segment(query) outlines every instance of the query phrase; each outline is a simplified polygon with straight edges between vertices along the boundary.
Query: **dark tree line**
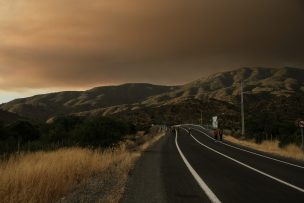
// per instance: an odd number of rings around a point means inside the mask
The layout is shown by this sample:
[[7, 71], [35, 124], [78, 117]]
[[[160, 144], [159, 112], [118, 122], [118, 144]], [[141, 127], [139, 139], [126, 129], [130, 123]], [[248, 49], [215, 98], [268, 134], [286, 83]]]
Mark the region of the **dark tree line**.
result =
[[0, 153], [11, 153], [20, 150], [44, 150], [70, 146], [93, 147], [111, 147], [121, 141], [128, 134], [132, 134], [136, 132], [136, 127], [130, 123], [126, 123], [117, 119], [106, 117], [92, 117], [88, 118], [76, 116], [63, 116], [55, 119], [49, 124], [34, 124], [28, 121], [21, 120], [10, 124], [6, 124], [0, 123]]
[[247, 113], [245, 118], [246, 122], [246, 133], [250, 138], [254, 138], [257, 143], [267, 140], [275, 139], [280, 141], [280, 147], [290, 143], [295, 143], [299, 145], [301, 144], [301, 138], [299, 128], [296, 126], [295, 121], [300, 118], [303, 118], [304, 114], [303, 109], [303, 102], [302, 102], [303, 95], [295, 95], [288, 97], [283, 96], [279, 97], [270, 97], [267, 94], [263, 97], [259, 95], [247, 95]]
[[294, 123], [280, 116], [273, 112], [258, 112], [260, 113], [250, 115], [246, 120], [246, 130], [247, 134], [250, 138], [255, 139], [258, 144], [265, 140], [273, 140], [275, 139], [280, 141], [280, 145], [283, 146], [290, 143], [299, 143], [299, 136], [297, 136], [297, 128]]

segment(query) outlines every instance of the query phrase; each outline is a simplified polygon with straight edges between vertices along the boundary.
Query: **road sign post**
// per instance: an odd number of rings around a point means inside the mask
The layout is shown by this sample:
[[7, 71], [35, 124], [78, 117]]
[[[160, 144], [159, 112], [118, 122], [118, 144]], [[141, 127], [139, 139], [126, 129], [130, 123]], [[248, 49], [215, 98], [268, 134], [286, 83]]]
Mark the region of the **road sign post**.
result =
[[218, 117], [217, 116], [213, 116], [212, 119], [212, 125], [213, 129], [217, 129], [218, 127]]
[[304, 150], [304, 138], [303, 131], [303, 127], [301, 127], [301, 136], [302, 138], [301, 149]]

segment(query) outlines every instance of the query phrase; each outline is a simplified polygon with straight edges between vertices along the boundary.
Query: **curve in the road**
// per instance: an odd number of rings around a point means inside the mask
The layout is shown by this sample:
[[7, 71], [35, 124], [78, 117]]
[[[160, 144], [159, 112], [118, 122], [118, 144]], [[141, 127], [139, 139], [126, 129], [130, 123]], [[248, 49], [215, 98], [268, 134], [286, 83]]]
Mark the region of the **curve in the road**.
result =
[[[299, 191], [303, 193], [304, 193], [304, 189], [303, 189], [292, 184], [284, 181], [269, 174], [252, 167], [231, 157], [228, 156], [216, 150], [209, 147], [202, 143], [198, 140], [190, 133], [190, 135], [197, 143], [206, 148], [226, 158], [239, 164], [256, 172], [260, 174], [270, 178], [278, 182], [290, 187]], [[189, 131], [182, 127], [180, 128], [182, 129], [189, 133]]]
[[[247, 150], [234, 146], [228, 144], [223, 142], [219, 142], [222, 144], [232, 148], [246, 152], [258, 156], [271, 160], [286, 164], [292, 166], [299, 168], [304, 169], [304, 166], [302, 166], [295, 164], [291, 163], [281, 160], [267, 156], [260, 154]], [[209, 136], [209, 135], [202, 131], [194, 128], [192, 129], [202, 133], [208, 137], [208, 138], [213, 139], [213, 138]], [[202, 127], [200, 126], [199, 126], [197, 127]], [[191, 125], [190, 123], [189, 125]], [[197, 126], [196, 124], [195, 126]]]
[[181, 150], [178, 144], [177, 140], [178, 134], [176, 130], [175, 132], [176, 134], [175, 139], [175, 143], [178, 151], [182, 159], [192, 175], [197, 182], [201, 188], [205, 193], [207, 195], [211, 202], [216, 203], [221, 203], [221, 202], [218, 198], [211, 190], [208, 186], [202, 179], [198, 174], [193, 168], [184, 155]]

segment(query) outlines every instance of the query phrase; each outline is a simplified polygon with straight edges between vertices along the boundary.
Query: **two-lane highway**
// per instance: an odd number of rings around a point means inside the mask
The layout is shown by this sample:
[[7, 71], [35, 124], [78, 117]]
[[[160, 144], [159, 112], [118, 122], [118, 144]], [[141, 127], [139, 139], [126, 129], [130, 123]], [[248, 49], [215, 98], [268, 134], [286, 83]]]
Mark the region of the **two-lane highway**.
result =
[[[200, 127], [191, 125], [184, 125], [179, 127], [177, 131], [167, 136], [147, 151], [136, 165], [132, 175], [129, 179], [126, 192], [122, 202], [304, 202], [304, 166], [303, 162], [281, 159], [236, 146], [229, 143], [225, 143], [217, 142], [210, 137], [207, 131]], [[191, 127], [191, 134], [187, 131]]]

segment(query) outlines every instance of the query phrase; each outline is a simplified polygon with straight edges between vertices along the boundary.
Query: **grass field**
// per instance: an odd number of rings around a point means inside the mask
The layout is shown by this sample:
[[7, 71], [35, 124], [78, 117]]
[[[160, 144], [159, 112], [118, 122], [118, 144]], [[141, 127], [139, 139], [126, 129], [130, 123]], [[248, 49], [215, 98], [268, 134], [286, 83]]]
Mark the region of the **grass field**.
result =
[[[61, 199], [70, 192], [77, 186], [78, 188], [86, 184], [92, 177], [102, 175], [107, 176], [108, 181], [115, 180], [116, 182], [110, 184], [112, 189], [103, 188], [107, 191], [111, 191], [104, 197], [110, 202], [118, 202], [124, 190], [124, 184], [127, 179], [128, 173], [131, 169], [135, 161], [146, 148], [161, 137], [162, 133], [151, 138], [147, 136], [141, 135], [134, 141], [127, 141], [116, 148], [103, 151], [81, 148], [67, 148], [54, 151], [19, 154], [12, 156], [7, 160], [0, 163], [0, 202], [53, 202]], [[106, 173], [102, 174], [110, 168], [115, 169], [115, 172], [110, 174]]]
[[297, 146], [293, 144], [291, 144], [282, 148], [279, 147], [279, 141], [275, 140], [276, 141], [265, 141], [260, 144], [255, 143], [253, 140], [241, 140], [229, 135], [225, 136], [225, 140], [241, 145], [251, 148], [261, 151], [285, 157], [292, 158], [300, 160], [304, 160], [304, 152]]

